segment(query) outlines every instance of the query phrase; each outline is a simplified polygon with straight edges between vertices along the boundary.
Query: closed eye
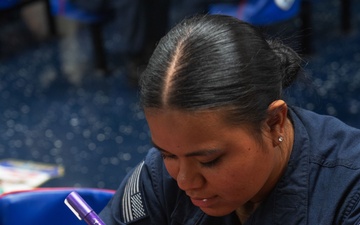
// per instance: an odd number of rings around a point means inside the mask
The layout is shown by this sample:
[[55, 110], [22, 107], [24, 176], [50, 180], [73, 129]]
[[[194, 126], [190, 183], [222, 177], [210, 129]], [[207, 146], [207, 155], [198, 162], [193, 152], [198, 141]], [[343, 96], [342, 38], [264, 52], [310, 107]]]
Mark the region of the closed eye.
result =
[[219, 157], [215, 159], [208, 162], [201, 162], [200, 164], [204, 167], [210, 168], [216, 166], [219, 162], [221, 158], [222, 157]]
[[[208, 157], [213, 154], [216, 154], [217, 152], [221, 152], [220, 150], [216, 149], [212, 149], [210, 150], [206, 150], [194, 152], [187, 154], [186, 153], [186, 157]], [[154, 148], [155, 148], [161, 153], [161, 157], [165, 160], [171, 159], [172, 160], [178, 159], [178, 156], [175, 155], [170, 153], [156, 145], [157, 144], [153, 143]], [[203, 162], [199, 160], [201, 166], [203, 167], [210, 168], [216, 166], [219, 162], [221, 158], [221, 155], [216, 158], [212, 160]]]
[[161, 153], [161, 155], [164, 160], [167, 159], [175, 159], [178, 157], [176, 155], [172, 155], [165, 153], [164, 153], [160, 151]]
[[158, 150], [161, 154], [161, 158], [162, 156], [163, 160], [170, 159], [175, 159], [178, 157], [175, 155], [171, 154], [158, 146], [154, 143], [152, 142], [154, 148]]

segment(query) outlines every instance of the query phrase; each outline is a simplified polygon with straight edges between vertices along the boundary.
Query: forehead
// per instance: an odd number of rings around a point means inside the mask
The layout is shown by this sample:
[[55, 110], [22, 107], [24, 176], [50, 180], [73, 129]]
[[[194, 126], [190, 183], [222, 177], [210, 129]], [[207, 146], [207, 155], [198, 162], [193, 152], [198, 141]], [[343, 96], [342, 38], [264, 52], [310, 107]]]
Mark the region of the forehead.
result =
[[245, 129], [240, 126], [232, 126], [226, 123], [221, 112], [215, 111], [190, 112], [178, 110], [147, 109], [145, 110], [145, 114], [151, 133], [152, 139], [154, 143], [161, 146], [168, 143], [175, 143], [178, 145], [187, 143], [188, 144], [196, 144], [208, 142], [216, 142], [230, 137], [231, 133], [246, 133]]
[[181, 125], [185, 125], [190, 122], [192, 126], [197, 126], [201, 125], [206, 126], [225, 126], [227, 125], [224, 119], [224, 113], [221, 111], [210, 110], [204, 111], [188, 111], [173, 109], [163, 109], [147, 108], [144, 110], [146, 118], [149, 123], [156, 122], [154, 123], [159, 124], [175, 123]]
[[251, 123], [244, 121], [238, 121], [238, 118], [233, 116], [237, 114], [232, 107], [224, 107], [222, 108], [199, 110], [191, 111], [178, 109], [168, 108], [145, 108], [144, 110], [146, 118], [148, 123], [154, 120], [158, 123], [162, 121], [158, 120], [172, 120], [172, 122], [181, 122], [182, 124], [188, 122], [195, 122], [199, 125], [201, 124], [213, 127], [217, 125], [218, 126], [237, 129], [238, 128], [247, 129], [253, 131]]

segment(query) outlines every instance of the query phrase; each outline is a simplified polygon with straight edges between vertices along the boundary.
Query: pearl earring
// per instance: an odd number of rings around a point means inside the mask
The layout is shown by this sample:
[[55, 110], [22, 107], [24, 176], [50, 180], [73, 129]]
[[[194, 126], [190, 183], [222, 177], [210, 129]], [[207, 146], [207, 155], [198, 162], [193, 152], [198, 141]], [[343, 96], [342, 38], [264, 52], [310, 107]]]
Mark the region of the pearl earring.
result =
[[281, 135], [278, 139], [279, 142], [282, 142], [284, 139]]

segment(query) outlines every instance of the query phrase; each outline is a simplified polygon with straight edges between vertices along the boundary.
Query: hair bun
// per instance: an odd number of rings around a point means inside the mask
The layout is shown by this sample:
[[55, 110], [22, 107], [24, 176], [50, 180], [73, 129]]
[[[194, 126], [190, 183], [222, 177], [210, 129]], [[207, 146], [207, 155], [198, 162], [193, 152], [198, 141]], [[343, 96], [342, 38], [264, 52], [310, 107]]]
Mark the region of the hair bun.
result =
[[296, 79], [301, 68], [301, 64], [302, 60], [300, 56], [291, 48], [276, 40], [267, 40], [269, 46], [277, 56], [280, 59], [279, 64], [280, 68], [283, 73], [282, 74], [282, 87], [285, 88], [289, 87]]

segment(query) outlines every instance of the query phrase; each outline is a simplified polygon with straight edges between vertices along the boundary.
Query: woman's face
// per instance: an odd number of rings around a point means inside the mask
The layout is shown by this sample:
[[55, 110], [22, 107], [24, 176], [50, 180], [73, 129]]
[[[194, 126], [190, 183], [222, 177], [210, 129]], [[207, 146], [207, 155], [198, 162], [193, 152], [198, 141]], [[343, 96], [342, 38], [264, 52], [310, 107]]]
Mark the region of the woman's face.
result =
[[259, 142], [250, 131], [240, 126], [236, 127], [227, 125], [218, 113], [211, 112], [191, 113], [182, 111], [170, 110], [146, 109], [145, 113], [150, 129], [154, 146], [162, 153], [165, 165], [170, 175], [176, 180], [178, 185], [190, 198], [194, 205], [199, 206], [206, 214], [214, 216], [223, 216], [232, 212], [249, 201], [259, 202], [272, 189], [281, 173], [279, 150], [273, 143], [271, 131], [264, 131], [262, 135], [263, 143]]

